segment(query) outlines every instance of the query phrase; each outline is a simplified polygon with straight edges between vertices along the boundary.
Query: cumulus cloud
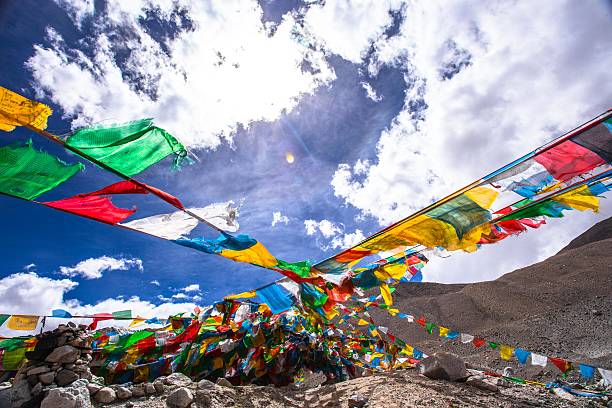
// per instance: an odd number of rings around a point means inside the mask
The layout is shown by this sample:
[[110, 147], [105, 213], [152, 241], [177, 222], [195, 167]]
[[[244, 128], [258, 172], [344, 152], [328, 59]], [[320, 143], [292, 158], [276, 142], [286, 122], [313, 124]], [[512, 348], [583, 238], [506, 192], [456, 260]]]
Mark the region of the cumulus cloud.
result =
[[280, 211], [274, 211], [273, 214], [271, 225], [273, 227], [280, 223], [282, 223], [286, 225], [288, 224], [290, 220], [288, 216], [282, 215]]
[[0, 309], [3, 313], [14, 314], [35, 314], [44, 315], [49, 313], [52, 309], [63, 305], [64, 294], [76, 287], [79, 283], [66, 279], [57, 280], [40, 276], [32, 271], [27, 273], [16, 273], [0, 279]]
[[93, 16], [94, 12], [94, 0], [53, 0], [57, 5], [65, 9], [67, 13], [75, 25], [80, 29], [82, 24], [83, 20], [88, 17]]
[[200, 291], [200, 287], [199, 284], [191, 284], [181, 289], [184, 292], [198, 292]]
[[75, 277], [79, 276], [85, 279], [98, 279], [102, 277], [104, 272], [110, 271], [136, 269], [143, 271], [143, 265], [142, 260], [135, 258], [119, 258], [119, 259], [107, 256], [103, 256], [96, 258], [90, 258], [80, 262], [71, 267], [63, 266], [60, 267], [60, 274], [70, 277]]
[[[259, 120], [272, 121], [294, 108], [302, 95], [314, 92], [316, 88], [334, 79], [334, 73], [324, 59], [324, 54], [311, 46], [306, 33], [289, 12], [273, 31], [262, 22], [262, 10], [256, 2], [248, 0], [231, 0], [213, 3], [187, 0], [158, 2], [113, 0], [108, 2], [105, 8], [95, 11], [90, 23], [96, 27], [95, 35], [80, 37], [84, 49], [92, 50], [89, 54], [69, 47], [55, 29], [49, 28], [48, 43], [35, 45], [33, 54], [26, 65], [33, 75], [35, 87], [41, 95], [46, 95], [62, 108], [64, 118], [72, 118], [72, 126], [76, 127], [103, 120], [117, 122], [152, 116], [158, 125], [165, 128], [191, 147], [214, 148], [224, 140], [231, 140], [236, 129]], [[147, 27], [147, 14], [153, 11], [162, 29]], [[58, 2], [71, 14], [74, 2], [66, 0]], [[158, 39], [153, 33], [167, 28], [171, 33]]]

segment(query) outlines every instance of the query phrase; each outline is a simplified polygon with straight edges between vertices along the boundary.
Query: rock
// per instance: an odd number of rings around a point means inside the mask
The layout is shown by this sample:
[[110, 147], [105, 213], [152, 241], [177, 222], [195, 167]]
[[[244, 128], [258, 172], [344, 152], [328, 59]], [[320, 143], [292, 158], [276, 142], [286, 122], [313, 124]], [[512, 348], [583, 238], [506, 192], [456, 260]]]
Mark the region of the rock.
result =
[[349, 397], [348, 402], [348, 406], [351, 408], [359, 408], [363, 407], [367, 404], [368, 400], [368, 398], [360, 394], [356, 394]]
[[[212, 400], [210, 392], [207, 390], [197, 389], [196, 392], [195, 398], [196, 404], [198, 408], [208, 408], [212, 407]], [[229, 407], [229, 404], [225, 404], [228, 405]]]
[[41, 383], [37, 383], [31, 390], [31, 394], [33, 395], [37, 395], [41, 393], [43, 389], [43, 385]]
[[154, 380], [153, 386], [155, 387], [157, 393], [162, 394], [164, 391], [164, 386], [163, 381]]
[[41, 366], [32, 368], [26, 371], [28, 376], [32, 375], [36, 375], [51, 371], [49, 370], [51, 369], [44, 365]]
[[216, 382], [217, 385], [227, 387], [233, 387], [233, 385], [226, 379], [222, 377], [220, 378], [218, 378]]
[[171, 408], [186, 408], [190, 406], [194, 399], [192, 394], [190, 390], [186, 388], [182, 387], [175, 390], [169, 394], [166, 400], [166, 405]]
[[499, 392], [499, 388], [495, 385], [486, 381], [482, 378], [477, 376], [471, 376], [473, 377], [469, 377], [466, 381], [466, 384], [485, 391], [494, 392]]
[[144, 386], [144, 390], [147, 395], [152, 395], [157, 393], [156, 389], [152, 383], [145, 383]]
[[116, 386], [116, 395], [118, 399], [127, 399], [131, 398], [133, 394], [132, 393], [128, 388], [122, 386], [118, 386], [117, 388]]
[[77, 400], [75, 396], [70, 393], [66, 390], [60, 388], [56, 388], [49, 391], [47, 395], [42, 401], [40, 408], [77, 408]]
[[110, 403], [116, 400], [117, 399], [117, 395], [115, 391], [111, 388], [109, 387], [103, 387], [95, 394], [94, 398], [96, 402], [103, 403]]
[[76, 397], [77, 404], [76, 407], [79, 408], [91, 408], [92, 406], [90, 397], [88, 389], [87, 390], [88, 381], [80, 379], [74, 382], [68, 387], [63, 389], [67, 391]]
[[55, 373], [53, 372], [49, 372], [41, 374], [38, 376], [38, 380], [44, 385], [49, 385], [53, 383], [55, 378]]
[[91, 396], [95, 395], [103, 386], [98, 384], [92, 383], [91, 383], [87, 385], [87, 388]]
[[203, 379], [198, 382], [197, 387], [199, 389], [208, 389], [213, 388], [215, 384], [209, 380]]
[[62, 387], [70, 384], [79, 379], [79, 376], [73, 371], [66, 369], [61, 369], [57, 374], [55, 378], [55, 381], [57, 385]]
[[46, 357], [45, 361], [53, 363], [74, 363], [78, 359], [79, 355], [79, 350], [69, 345], [65, 345], [55, 349]]
[[187, 386], [188, 385], [192, 382], [190, 378], [185, 375], [181, 373], [172, 373], [164, 379], [164, 384], [169, 385], [173, 385], [181, 387]]
[[19, 407], [31, 399], [32, 397], [29, 384], [25, 381], [21, 381], [19, 382], [15, 382], [11, 388], [12, 393], [11, 394], [11, 406]]
[[6, 387], [2, 386], [0, 386], [0, 407], [9, 407], [11, 406], [11, 402], [12, 388], [11, 386]]
[[467, 375], [465, 364], [460, 358], [453, 354], [447, 353], [436, 353], [433, 355], [421, 360], [418, 367], [421, 374], [432, 379], [440, 379], [450, 381], [457, 381], [465, 379]]
[[146, 395], [144, 388], [142, 384], [137, 384], [133, 386], [131, 390], [132, 394], [132, 396], [136, 398], [143, 397]]

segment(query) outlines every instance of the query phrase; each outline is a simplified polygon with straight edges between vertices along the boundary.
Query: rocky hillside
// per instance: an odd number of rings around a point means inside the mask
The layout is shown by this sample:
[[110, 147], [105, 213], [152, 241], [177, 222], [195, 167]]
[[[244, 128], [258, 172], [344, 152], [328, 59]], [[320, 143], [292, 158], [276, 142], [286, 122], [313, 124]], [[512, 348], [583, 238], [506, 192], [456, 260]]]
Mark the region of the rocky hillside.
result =
[[[419, 316], [443, 326], [513, 346], [518, 346], [539, 353], [597, 365], [608, 369], [612, 368], [612, 281], [612, 217], [593, 227], [573, 240], [567, 247], [545, 261], [511, 272], [493, 281], [471, 284], [451, 285], [428, 283], [402, 285], [394, 293], [394, 306], [403, 312]], [[378, 324], [390, 327], [391, 331], [430, 354], [436, 351], [452, 351], [479, 365], [497, 368], [510, 364], [501, 361], [495, 351], [479, 351], [471, 345], [463, 345], [458, 342], [446, 343], [436, 335], [429, 335], [419, 326], [377, 311], [375, 315]], [[531, 377], [550, 373], [517, 364], [517, 375]]]

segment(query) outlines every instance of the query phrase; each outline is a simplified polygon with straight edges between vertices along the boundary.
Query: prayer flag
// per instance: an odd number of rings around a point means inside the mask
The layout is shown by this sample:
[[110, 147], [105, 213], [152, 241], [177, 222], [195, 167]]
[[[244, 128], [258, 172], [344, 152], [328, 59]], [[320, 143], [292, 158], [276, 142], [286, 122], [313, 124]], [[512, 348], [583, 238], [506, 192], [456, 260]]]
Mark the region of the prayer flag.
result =
[[515, 356], [516, 356], [518, 361], [522, 364], [526, 364], [527, 359], [531, 353], [529, 351], [517, 348], [514, 351]]
[[595, 370], [595, 367], [583, 364], [579, 364], [580, 375], [587, 381], [593, 378]]
[[471, 342], [474, 340], [474, 336], [465, 333], [461, 333], [461, 343], [466, 344]]
[[571, 367], [571, 363], [570, 363], [563, 359], [559, 358], [557, 358], [549, 357], [548, 360], [552, 363], [563, 373], [567, 372]]
[[433, 330], [436, 325], [434, 323], [428, 322], [427, 322], [425, 327], [428, 333], [431, 334], [433, 333]]
[[11, 315], [1, 314], [0, 315], [0, 326], [2, 326], [2, 325], [10, 316]]
[[545, 356], [534, 353], [531, 353], [531, 363], [532, 365], [536, 365], [544, 367], [547, 365], [547, 360], [549, 359]]
[[477, 348], [478, 348], [485, 344], [485, 340], [483, 339], [478, 338], [474, 338], [473, 341], [474, 346]]
[[509, 361], [513, 354], [514, 350], [515, 349], [511, 347], [506, 345], [501, 344], [500, 347], [500, 356], [503, 360], [508, 361]]
[[175, 155], [174, 163], [176, 168], [187, 155], [185, 147], [176, 139], [166, 131], [153, 125], [152, 119], [144, 119], [114, 126], [99, 126], [80, 129], [66, 139], [66, 144], [126, 176], [133, 176], [145, 170], [171, 154]]
[[39, 320], [39, 316], [23, 315], [12, 315], [8, 320], [7, 324], [7, 328], [11, 330], [28, 331], [35, 330]]
[[112, 317], [115, 319], [130, 319], [132, 318], [132, 314], [131, 310], [124, 310], [122, 311], [117, 311], [112, 313]]
[[268, 305], [274, 314], [278, 314], [290, 309], [294, 304], [294, 299], [291, 293], [287, 291], [280, 285], [273, 284], [256, 291], [257, 295]]
[[133, 214], [136, 210], [129, 210], [115, 206], [108, 197], [94, 196], [77, 196], [50, 202], [43, 202], [44, 205], [67, 212], [106, 223], [111, 224], [115, 224], [126, 219]]
[[439, 326], [439, 336], [442, 337], [446, 337], [450, 331], [451, 330], [445, 327]]
[[52, 310], [52, 317], [63, 318], [71, 318], [72, 316], [68, 311], [61, 309], [56, 309]]
[[55, 157], [45, 152], [34, 150], [31, 141], [22, 146], [17, 145], [0, 147], [0, 192], [15, 197], [31, 200], [65, 182], [85, 167], [80, 163], [69, 165], [64, 163]]
[[257, 295], [256, 291], [252, 290], [254, 291], [249, 291], [236, 294], [229, 295], [224, 297], [225, 300], [231, 300], [243, 298], [251, 298], [257, 296]]
[[605, 386], [606, 385], [608, 386], [612, 385], [612, 370], [607, 370], [602, 368], [598, 368], [598, 371], [602, 378]]
[[0, 130], [7, 131], [12, 131], [17, 126], [28, 125], [36, 129], [43, 130], [47, 127], [47, 119], [52, 113], [51, 108], [46, 105], [26, 98], [6, 88], [0, 86]]
[[491, 349], [494, 349], [498, 348], [498, 344], [494, 342], [488, 341], [488, 344]]
[[380, 285], [380, 291], [384, 301], [387, 306], [391, 306], [393, 302], [389, 286], [385, 283], [384, 283]]

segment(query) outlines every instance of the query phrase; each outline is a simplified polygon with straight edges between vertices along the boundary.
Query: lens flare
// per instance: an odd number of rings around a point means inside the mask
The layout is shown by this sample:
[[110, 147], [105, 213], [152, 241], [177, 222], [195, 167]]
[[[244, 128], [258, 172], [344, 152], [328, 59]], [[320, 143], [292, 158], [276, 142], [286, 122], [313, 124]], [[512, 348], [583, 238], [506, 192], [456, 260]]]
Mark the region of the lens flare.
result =
[[291, 152], [287, 152], [285, 157], [287, 162], [287, 163], [291, 164], [295, 161], [295, 157], [294, 156]]

